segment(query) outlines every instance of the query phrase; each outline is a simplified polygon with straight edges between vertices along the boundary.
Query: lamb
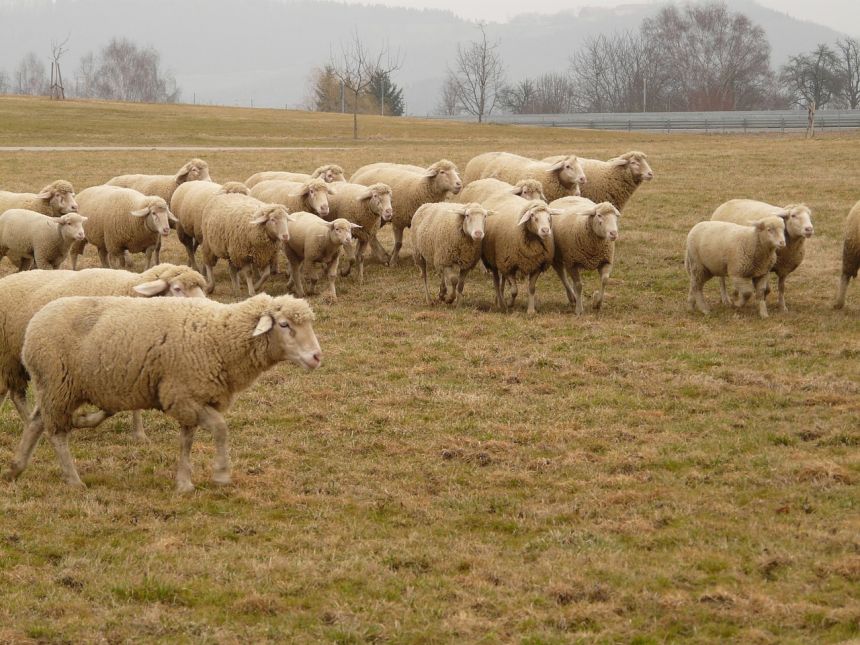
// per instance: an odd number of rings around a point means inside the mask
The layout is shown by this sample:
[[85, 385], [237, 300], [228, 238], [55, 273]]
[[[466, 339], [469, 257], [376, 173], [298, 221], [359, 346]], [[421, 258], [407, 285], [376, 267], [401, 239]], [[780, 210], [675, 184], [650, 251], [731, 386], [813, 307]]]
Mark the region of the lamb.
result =
[[121, 267], [125, 268], [127, 261], [125, 253], [145, 253], [146, 260], [145, 269], [157, 265], [157, 258], [153, 255], [159, 238], [167, 236], [170, 231], [169, 223], [176, 220], [163, 198], [156, 196], [147, 196], [134, 189], [103, 185], [87, 188], [78, 195], [81, 208], [88, 218], [84, 225], [86, 240], [74, 242], [70, 250], [73, 270], [77, 268], [77, 259], [88, 243], [96, 246], [102, 266], [110, 269], [112, 259], [116, 259]]
[[[238, 295], [239, 289], [238, 271], [244, 275], [249, 294], [253, 296], [271, 274], [271, 265], [282, 243], [288, 241], [290, 237], [287, 222], [291, 219], [285, 206], [278, 204], [267, 204], [247, 195], [233, 193], [217, 195], [207, 201], [202, 214], [202, 232], [203, 240], [201, 247], [207, 280], [207, 293], [214, 291], [214, 268], [219, 258], [227, 260], [234, 295]], [[259, 278], [255, 284], [252, 274], [254, 270], [259, 271]]]
[[[580, 162], [589, 182], [582, 187], [582, 195], [596, 203], [607, 201], [621, 211], [637, 188], [644, 182], [651, 181], [654, 175], [644, 152], [630, 151], [618, 157], [605, 161], [594, 159], [580, 158]], [[564, 159], [564, 155], [544, 158], [544, 162], [555, 163]]]
[[202, 242], [202, 212], [207, 201], [216, 194], [225, 194], [234, 193], [248, 195], [250, 190], [243, 184], [239, 182], [227, 182], [222, 186], [213, 182], [194, 181], [185, 183], [179, 186], [171, 198], [170, 209], [178, 221], [176, 225], [177, 235], [181, 243], [185, 246], [188, 258], [188, 265], [199, 271], [195, 258], [195, 251]]
[[461, 203], [482, 202], [489, 197], [501, 193], [508, 193], [517, 195], [527, 200], [546, 200], [541, 183], [533, 179], [526, 179], [518, 181], [515, 185], [493, 178], [484, 178], [469, 183], [460, 193], [457, 200]]
[[846, 221], [843, 246], [842, 263], [842, 272], [838, 289], [836, 302], [834, 304], [834, 309], [842, 309], [845, 304], [847, 287], [852, 278], [856, 278], [860, 269], [860, 202], [857, 202], [851, 210]]
[[470, 160], [466, 167], [465, 174], [466, 183], [485, 178], [496, 178], [513, 184], [523, 179], [533, 179], [541, 182], [545, 196], [550, 200], [579, 195], [582, 187], [587, 183], [587, 176], [575, 155], [568, 156], [551, 163], [504, 152], [492, 152], [479, 155]]
[[[126, 271], [107, 269], [89, 269], [78, 271], [30, 271], [5, 277], [0, 282], [0, 394], [8, 393], [25, 425], [30, 416], [26, 399], [26, 390], [29, 377], [20, 359], [26, 327], [33, 315], [49, 302], [65, 296], [91, 295], [137, 296], [142, 297], [167, 296], [193, 298], [205, 297], [203, 290], [205, 283], [203, 276], [187, 267], [162, 264], [139, 274]], [[135, 413], [133, 423], [134, 435], [139, 438], [145, 438], [139, 413]], [[92, 415], [86, 419], [76, 419], [76, 425], [95, 425], [107, 416], [98, 417]], [[62, 337], [58, 336], [54, 344], [62, 344]]]
[[257, 184], [263, 181], [272, 180], [280, 180], [298, 182], [303, 183], [311, 179], [321, 178], [328, 183], [333, 183], [346, 182], [344, 171], [341, 166], [334, 164], [328, 164], [319, 167], [310, 174], [290, 172], [272, 171], [265, 171], [256, 173], [250, 177], [245, 183], [249, 188], [253, 188]]
[[63, 180], [57, 180], [43, 187], [39, 193], [17, 193], [5, 191], [0, 191], [0, 214], [10, 209], [25, 209], [53, 217], [58, 217], [69, 213], [78, 212], [78, 205], [76, 201], [74, 188], [70, 182]]
[[295, 182], [276, 180], [263, 181], [255, 185], [250, 192], [251, 196], [268, 203], [277, 203], [286, 206], [290, 212], [298, 212], [305, 211], [315, 213], [325, 218], [329, 212], [328, 196], [337, 192], [319, 177], [305, 182]]
[[[601, 308], [607, 283], [613, 266], [615, 243], [618, 238], [618, 219], [621, 213], [609, 202], [596, 203], [583, 197], [568, 197], [550, 202], [550, 207], [559, 211], [552, 221], [555, 250], [553, 266], [565, 289], [570, 304], [575, 307], [575, 314], [580, 315], [584, 312], [580, 270], [596, 270], [600, 278], [600, 287], [592, 294], [592, 308], [597, 311]], [[571, 287], [568, 274], [574, 283]]]
[[[554, 213], [545, 202], [538, 200], [527, 201], [517, 196], [508, 194], [497, 196], [485, 202], [483, 206], [494, 210], [495, 214], [487, 219], [484, 242], [482, 248], [482, 261], [485, 267], [491, 271], [499, 309], [505, 312], [514, 305], [518, 293], [517, 277], [528, 276], [528, 315], [536, 313], [535, 302], [535, 291], [537, 279], [552, 263], [554, 255], [554, 245], [551, 222], [551, 218]], [[509, 303], [505, 304], [504, 287], [506, 281], [511, 285], [511, 297]]]
[[173, 194], [180, 184], [190, 181], [210, 181], [209, 167], [207, 162], [197, 158], [193, 158], [183, 165], [175, 175], [153, 175], [133, 174], [117, 176], [107, 181], [106, 185], [123, 187], [135, 189], [145, 195], [161, 197], [166, 203], [170, 203]]
[[402, 245], [404, 231], [411, 226], [411, 220], [416, 210], [424, 203], [445, 201], [450, 194], [458, 195], [463, 186], [456, 165], [444, 159], [434, 163], [420, 171], [416, 170], [417, 166], [383, 163], [370, 164], [358, 169], [350, 178], [350, 182], [368, 186], [380, 182], [390, 186], [392, 191], [394, 246], [388, 261], [389, 266], [396, 265]]
[[84, 239], [83, 224], [88, 218], [73, 212], [55, 218], [29, 210], [19, 209], [10, 209], [0, 215], [0, 259], [6, 255], [22, 271], [28, 269], [33, 261], [38, 269], [58, 269], [67, 256], [72, 242]]
[[[359, 275], [359, 283], [364, 284], [364, 256], [369, 246], [372, 246], [374, 253], [381, 262], [386, 262], [389, 257], [378, 241], [375, 234], [382, 223], [391, 221], [393, 214], [391, 188], [386, 184], [378, 183], [367, 186], [344, 182], [337, 185], [335, 194], [329, 197], [330, 214], [324, 219], [333, 220], [341, 217], [361, 227], [353, 230], [353, 236], [358, 242], [355, 254]], [[346, 276], [350, 273], [351, 265], [346, 255], [341, 260], [341, 275]]]
[[227, 442], [228, 429], [224, 417], [239, 392], [250, 386], [260, 374], [285, 359], [311, 370], [320, 366], [322, 355], [312, 324], [314, 314], [306, 302], [286, 295], [275, 298], [263, 294], [233, 305], [198, 299], [145, 299], [114, 297], [65, 297], [50, 303], [34, 315], [26, 331], [22, 355], [25, 368], [32, 375], [37, 404], [5, 479], [15, 480], [27, 466], [37, 441], [45, 431], [50, 438], [69, 486], [83, 487], [67, 444], [76, 408], [89, 402], [110, 414], [126, 410], [160, 409], [181, 424], [181, 446], [176, 478], [177, 492], [192, 492], [190, 454], [196, 425], [212, 432], [216, 449], [212, 481], [223, 486], [232, 482]]
[[339, 259], [344, 248], [352, 242], [352, 231], [361, 226], [345, 219], [339, 218], [329, 222], [311, 213], [301, 212], [294, 214], [295, 219], [290, 226], [290, 236], [284, 247], [291, 269], [292, 282], [297, 295], [304, 296], [303, 269], [310, 274], [310, 293], [314, 292], [319, 272], [326, 273], [329, 283], [328, 296], [331, 302], [337, 302], [335, 285]]
[[[777, 250], [777, 260], [771, 270], [778, 277], [778, 305], [781, 311], [787, 311], [785, 300], [785, 282], [787, 277], [801, 265], [805, 251], [805, 241], [814, 234], [810, 208], [803, 204], [793, 204], [782, 207], [773, 206], [764, 202], [745, 199], [733, 199], [718, 207], [710, 220], [732, 222], [739, 224], [750, 224], [764, 217], [771, 216], [781, 217], [785, 224], [785, 246]], [[721, 293], [726, 294], [725, 278], [721, 277]], [[765, 297], [770, 289], [766, 288]], [[723, 304], [728, 304], [726, 297]]]
[[688, 307], [691, 312], [697, 307], [705, 316], [710, 312], [703, 296], [702, 287], [711, 277], [728, 276], [733, 278], [738, 297], [735, 306], [741, 307], [748, 301], [754, 289], [761, 318], [768, 317], [765, 299], [765, 288], [768, 274], [775, 263], [777, 250], [785, 247], [785, 226], [783, 218], [770, 216], [757, 221], [752, 225], [741, 225], [729, 222], [704, 221], [695, 225], [688, 234], [686, 244], [685, 267], [690, 277]]
[[422, 204], [413, 217], [412, 224], [414, 244], [414, 259], [422, 274], [427, 305], [431, 304], [427, 268], [428, 264], [441, 271], [441, 279], [439, 299], [448, 304], [456, 301], [456, 306], [460, 305], [466, 276], [480, 260], [487, 217], [494, 214], [477, 203], [458, 205], [439, 203]]

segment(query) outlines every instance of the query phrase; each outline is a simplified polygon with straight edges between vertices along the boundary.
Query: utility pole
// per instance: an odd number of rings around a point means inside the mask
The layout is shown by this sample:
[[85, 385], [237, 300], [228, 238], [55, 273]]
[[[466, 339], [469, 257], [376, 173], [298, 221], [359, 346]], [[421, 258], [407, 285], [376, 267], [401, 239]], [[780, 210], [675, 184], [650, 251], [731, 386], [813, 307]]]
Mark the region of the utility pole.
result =
[[380, 91], [380, 115], [384, 117], [384, 98], [385, 76], [381, 74]]
[[345, 114], [345, 87], [343, 79], [341, 82], [341, 112]]
[[646, 102], [647, 82], [647, 78], [643, 73], [643, 107], [642, 109], [643, 113], [646, 112]]

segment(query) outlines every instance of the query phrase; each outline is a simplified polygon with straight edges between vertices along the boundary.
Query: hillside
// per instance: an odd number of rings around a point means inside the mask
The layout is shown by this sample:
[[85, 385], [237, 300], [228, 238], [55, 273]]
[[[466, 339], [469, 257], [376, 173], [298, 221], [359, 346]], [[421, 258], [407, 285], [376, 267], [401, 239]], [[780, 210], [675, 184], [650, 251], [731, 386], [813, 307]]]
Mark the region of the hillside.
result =
[[[70, 50], [63, 62], [67, 84], [73, 84], [79, 57], [104, 44], [113, 36], [123, 36], [158, 48], [183, 89], [183, 101], [247, 106], [296, 107], [305, 100], [308, 70], [326, 62], [339, 41], [357, 29], [370, 44], [385, 41], [404, 54], [404, 65], [395, 77], [404, 88], [409, 114], [426, 114], [434, 108], [446, 66], [452, 59], [458, 42], [476, 38], [475, 25], [448, 12], [345, 4], [325, 1], [246, 0], [240, 8], [230, 0], [188, 0], [178, 3], [167, 0], [38, 0], [26, 2], [8, 0], [0, 5], [0, 68], [10, 73], [23, 54], [32, 49], [47, 59], [51, 40], [61, 40], [70, 34]], [[553, 15], [524, 15], [506, 23], [489, 23], [488, 35], [499, 41], [510, 79], [565, 68], [570, 54], [586, 36], [636, 27], [644, 17], [657, 11], [657, 5], [642, 4], [608, 9], [585, 9]], [[731, 0], [730, 5], [743, 11], [766, 29], [772, 45], [775, 65], [819, 42], [830, 42], [840, 35], [827, 27], [802, 22], [747, 0]]]

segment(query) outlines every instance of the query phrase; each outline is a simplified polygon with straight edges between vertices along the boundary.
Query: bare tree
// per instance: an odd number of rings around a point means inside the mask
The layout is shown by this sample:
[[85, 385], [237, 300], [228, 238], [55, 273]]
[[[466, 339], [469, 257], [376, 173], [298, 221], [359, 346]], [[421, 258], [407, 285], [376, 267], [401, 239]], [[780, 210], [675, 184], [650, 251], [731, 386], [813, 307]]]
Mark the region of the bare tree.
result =
[[815, 117], [817, 110], [829, 103], [839, 92], [838, 58], [831, 48], [821, 43], [813, 52], [791, 57], [788, 63], [781, 69], [780, 80], [793, 98], [793, 102], [807, 110], [808, 117], [807, 138], [815, 137]]
[[458, 44], [455, 68], [449, 71], [451, 77], [455, 80], [459, 104], [464, 111], [476, 117], [479, 123], [483, 122], [484, 117], [492, 113], [499, 98], [499, 93], [504, 85], [504, 67], [498, 49], [498, 43], [489, 44], [484, 25], [480, 23], [481, 40], [471, 42], [465, 45]]
[[16, 94], [31, 95], [40, 95], [45, 94], [47, 89], [46, 70], [44, 63], [33, 52], [29, 52], [22, 59], [16, 69], [14, 81], [15, 83], [14, 90]]
[[66, 45], [71, 37], [69, 36], [60, 43], [51, 42], [52, 58], [51, 70], [50, 91], [51, 99], [61, 100], [65, 100], [65, 93], [60, 66], [60, 60], [63, 54], [67, 52]]
[[434, 112], [442, 116], [455, 116], [461, 113], [461, 109], [459, 103], [459, 90], [457, 81], [453, 73], [449, 70], [441, 89], [440, 97]]
[[377, 75], [382, 74], [388, 75], [400, 68], [402, 62], [399, 53], [392, 57], [386, 44], [375, 51], [370, 50], [356, 31], [351, 40], [341, 43], [339, 56], [331, 54], [329, 66], [335, 76], [352, 96], [353, 128], [353, 138], [358, 139], [358, 118], [360, 98], [370, 86]]
[[9, 79], [8, 75], [4, 70], [0, 70], [0, 95], [8, 93], [9, 88]]
[[857, 109], [860, 105], [860, 41], [854, 38], [837, 39], [836, 45], [838, 50], [837, 54], [839, 58], [838, 66], [841, 74], [842, 97], [849, 109]]
[[499, 92], [499, 103], [502, 108], [514, 114], [532, 114], [537, 113], [535, 108], [536, 90], [534, 81], [530, 79], [524, 79], [512, 85], [502, 88]]
[[555, 73], [547, 73], [532, 79], [524, 79], [513, 85], [505, 87], [500, 91], [499, 104], [505, 109], [515, 114], [562, 114], [571, 112], [573, 108], [574, 87], [570, 78], [563, 74]]

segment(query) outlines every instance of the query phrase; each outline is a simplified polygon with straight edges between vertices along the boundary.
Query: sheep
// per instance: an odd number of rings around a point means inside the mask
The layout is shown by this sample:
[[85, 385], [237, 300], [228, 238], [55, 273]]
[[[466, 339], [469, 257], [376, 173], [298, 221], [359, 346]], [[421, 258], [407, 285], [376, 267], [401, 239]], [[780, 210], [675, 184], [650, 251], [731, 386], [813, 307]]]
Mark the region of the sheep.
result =
[[493, 178], [484, 178], [472, 182], [465, 186], [456, 200], [461, 203], [483, 202], [487, 198], [499, 193], [510, 193], [521, 197], [527, 200], [546, 200], [541, 183], [533, 179], [526, 179], [518, 181], [515, 185]]
[[419, 171], [417, 166], [383, 163], [370, 164], [358, 169], [350, 178], [350, 182], [368, 186], [380, 182], [390, 186], [392, 191], [394, 246], [388, 261], [389, 266], [396, 265], [403, 240], [404, 230], [410, 227], [412, 218], [416, 210], [424, 203], [445, 201], [450, 194], [458, 195], [463, 186], [456, 165], [444, 158]]
[[[621, 211], [637, 188], [644, 182], [651, 181], [654, 176], [653, 171], [648, 163], [645, 153], [637, 151], [631, 151], [607, 161], [584, 158], [579, 159], [588, 181], [582, 188], [582, 195], [596, 203], [607, 201]], [[542, 160], [552, 164], [562, 160], [565, 156], [553, 156]]]
[[181, 446], [175, 486], [179, 493], [192, 492], [190, 454], [196, 425], [212, 432], [216, 449], [212, 481], [221, 486], [231, 483], [231, 469], [227, 443], [228, 428], [223, 416], [229, 410], [238, 393], [250, 386], [261, 373], [286, 360], [312, 370], [320, 366], [323, 357], [312, 325], [314, 314], [306, 302], [286, 295], [275, 298], [262, 294], [232, 305], [201, 299], [145, 299], [114, 297], [65, 297], [50, 303], [33, 316], [26, 331], [22, 355], [24, 366], [32, 376], [37, 402], [5, 479], [14, 481], [27, 466], [36, 443], [44, 431], [49, 436], [69, 486], [84, 487], [67, 446], [76, 408], [88, 402], [111, 414], [126, 410], [160, 409], [181, 424]]
[[342, 218], [327, 221], [311, 213], [302, 212], [292, 215], [296, 218], [290, 225], [289, 239], [284, 245], [285, 252], [290, 263], [293, 286], [298, 296], [305, 296], [302, 271], [312, 267], [310, 293], [314, 292], [319, 273], [317, 269], [326, 274], [329, 282], [328, 296], [331, 302], [337, 302], [335, 282], [337, 276], [339, 259], [343, 249], [352, 242], [352, 231], [361, 226]]
[[239, 182], [227, 182], [222, 186], [213, 182], [194, 181], [185, 183], [179, 186], [171, 198], [170, 209], [178, 221], [176, 225], [177, 236], [186, 249], [188, 260], [188, 265], [199, 271], [195, 258], [195, 251], [202, 242], [202, 212], [207, 201], [216, 194], [225, 194], [234, 193], [248, 195], [250, 190], [243, 184]]
[[[5, 277], [0, 282], [0, 394], [8, 393], [22, 420], [26, 424], [29, 414], [26, 398], [26, 390], [29, 377], [20, 359], [26, 327], [33, 315], [49, 302], [65, 296], [91, 295], [119, 295], [144, 297], [165, 296], [195, 298], [205, 296], [203, 289], [205, 282], [203, 276], [187, 267], [161, 264], [139, 274], [120, 270], [96, 268], [77, 271], [30, 271]], [[137, 411], [132, 422], [135, 438], [145, 438], [140, 415]], [[76, 425], [95, 425], [100, 420], [92, 415], [88, 420], [76, 418]], [[61, 336], [57, 336], [56, 345], [64, 342]]]
[[[774, 206], [763, 202], [746, 199], [735, 199], [724, 203], [716, 209], [711, 218], [712, 221], [723, 221], [741, 224], [748, 224], [768, 216], [779, 216], [785, 221], [785, 246], [777, 250], [777, 260], [771, 270], [778, 277], [778, 307], [783, 312], [787, 311], [785, 300], [785, 280], [803, 261], [805, 250], [805, 241], [814, 234], [810, 208], [803, 204], [793, 204], [782, 207]], [[725, 278], [720, 277], [721, 293], [726, 295]], [[766, 287], [765, 298], [770, 290]], [[727, 296], [723, 302], [728, 305]]]
[[710, 313], [701, 288], [711, 277], [728, 276], [733, 278], [738, 297], [734, 305], [741, 308], [755, 291], [760, 317], [768, 317], [765, 295], [767, 276], [776, 261], [777, 250], [785, 246], [785, 226], [783, 218], [770, 216], [757, 221], [751, 225], [742, 225], [729, 222], [706, 221], [700, 222], [691, 229], [686, 239], [685, 267], [690, 277], [688, 308], [691, 312], [697, 307], [705, 315]]
[[22, 272], [34, 262], [37, 269], [58, 269], [67, 256], [72, 242], [84, 239], [83, 223], [88, 219], [74, 212], [68, 213], [55, 218], [29, 210], [19, 209], [10, 209], [0, 215], [0, 259], [6, 255]]
[[78, 205], [76, 201], [74, 188], [70, 182], [63, 180], [57, 180], [43, 187], [39, 193], [17, 193], [5, 191], [0, 191], [0, 214], [12, 208], [29, 210], [53, 217], [57, 217], [74, 212], [78, 212]]
[[314, 213], [325, 218], [329, 212], [328, 196], [333, 194], [337, 191], [319, 177], [303, 182], [294, 182], [278, 180], [272, 180], [262, 181], [251, 188], [250, 195], [264, 202], [281, 204], [287, 207], [291, 213], [305, 211]]
[[551, 163], [503, 152], [492, 152], [479, 155], [470, 160], [466, 167], [465, 174], [466, 183], [485, 178], [496, 178], [513, 184], [523, 179], [533, 179], [541, 182], [545, 196], [549, 201], [568, 196], [577, 196], [587, 181], [587, 175], [583, 170], [577, 157], [572, 155]]
[[290, 172], [272, 171], [264, 171], [256, 173], [250, 177], [245, 183], [249, 188], [253, 188], [257, 184], [263, 181], [276, 179], [281, 180], [299, 182], [303, 183], [311, 179], [321, 178], [328, 183], [333, 183], [346, 182], [345, 173], [341, 166], [334, 164], [328, 164], [319, 167], [310, 174]]
[[[249, 295], [254, 295], [271, 274], [271, 263], [276, 256], [282, 242], [289, 241], [288, 222], [291, 218], [286, 207], [280, 204], [268, 204], [246, 195], [233, 193], [217, 195], [207, 201], [202, 214], [202, 232], [203, 240], [201, 247], [207, 280], [207, 293], [214, 291], [214, 267], [220, 257], [227, 260], [234, 295], [239, 295], [239, 271], [244, 275]], [[259, 279], [254, 283], [252, 270], [259, 271]]]
[[[553, 266], [565, 289], [570, 304], [575, 307], [575, 314], [580, 315], [584, 312], [580, 270], [596, 270], [600, 278], [599, 288], [592, 294], [592, 309], [599, 310], [602, 305], [606, 286], [613, 266], [615, 243], [618, 238], [618, 219], [621, 213], [609, 202], [596, 203], [583, 197], [568, 197], [550, 202], [550, 207], [559, 211], [552, 221], [555, 250]], [[571, 287], [568, 275], [574, 283]]]
[[73, 269], [77, 269], [77, 259], [88, 243], [96, 246], [102, 266], [110, 269], [112, 259], [116, 259], [123, 269], [127, 264], [126, 251], [133, 253], [144, 252], [146, 258], [145, 269], [157, 265], [157, 257], [153, 255], [159, 238], [167, 236], [170, 231], [169, 223], [176, 220], [164, 199], [157, 196], [147, 196], [134, 189], [103, 185], [86, 188], [78, 196], [82, 211], [87, 213], [88, 220], [84, 224], [85, 240], [75, 242], [69, 250]]
[[[391, 188], [386, 184], [378, 183], [367, 186], [345, 182], [337, 184], [335, 194], [329, 197], [330, 211], [327, 220], [343, 218], [361, 227], [353, 230], [353, 235], [358, 243], [354, 253], [358, 268], [360, 285], [364, 283], [364, 256], [369, 246], [380, 261], [385, 263], [388, 259], [387, 254], [378, 241], [375, 234], [381, 224], [392, 220], [393, 213]], [[349, 275], [351, 265], [348, 253], [341, 258], [341, 276]]]
[[[527, 313], [532, 316], [535, 312], [535, 290], [537, 278], [553, 263], [554, 245], [551, 222], [553, 212], [545, 202], [538, 200], [528, 201], [514, 195], [508, 194], [496, 196], [484, 202], [483, 206], [494, 210], [495, 214], [487, 219], [481, 259], [485, 267], [491, 271], [499, 309], [505, 313], [513, 306], [518, 293], [517, 280], [518, 276], [528, 276], [528, 302]], [[511, 285], [511, 301], [505, 304], [504, 287], [506, 281]]]
[[153, 175], [133, 174], [117, 176], [107, 181], [106, 185], [135, 189], [145, 195], [161, 197], [166, 203], [170, 203], [173, 194], [180, 184], [190, 181], [210, 181], [209, 167], [207, 162], [197, 158], [193, 158], [183, 165], [175, 175]]
[[845, 304], [847, 287], [852, 278], [856, 278], [860, 269], [860, 202], [857, 202], [851, 210], [846, 221], [843, 246], [842, 263], [842, 271], [834, 309], [842, 309]]
[[431, 305], [427, 268], [428, 264], [441, 272], [439, 300], [449, 304], [456, 301], [456, 306], [460, 305], [466, 276], [480, 260], [487, 217], [494, 214], [477, 203], [458, 205], [442, 203], [423, 204], [413, 216], [412, 225], [414, 245], [414, 261], [421, 271], [424, 283], [426, 302]]

